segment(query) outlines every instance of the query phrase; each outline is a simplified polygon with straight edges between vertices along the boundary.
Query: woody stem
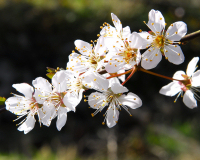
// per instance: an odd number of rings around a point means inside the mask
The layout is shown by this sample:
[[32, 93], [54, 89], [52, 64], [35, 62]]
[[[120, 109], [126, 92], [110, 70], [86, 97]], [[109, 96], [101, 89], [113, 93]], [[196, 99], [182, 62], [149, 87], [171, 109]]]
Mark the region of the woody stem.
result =
[[118, 77], [122, 75], [130, 73], [132, 70], [132, 69], [129, 70], [123, 73], [119, 74], [113, 74], [112, 76], [105, 78], [108, 79], [115, 77]]
[[137, 67], [137, 70], [140, 71], [150, 74], [156, 76], [170, 80], [174, 81], [173, 80], [179, 81], [181, 80], [174, 79], [170, 77], [165, 76], [160, 74], [155, 73], [148, 70], [146, 70], [140, 67]]
[[196, 31], [192, 33], [186, 35], [179, 41], [181, 42], [185, 42], [191, 40], [195, 38], [200, 37], [200, 30], [199, 30], [197, 31]]
[[128, 81], [137, 70], [138, 69], [135, 65], [132, 69], [132, 72], [131, 73], [127, 78], [122, 84], [123, 85]]

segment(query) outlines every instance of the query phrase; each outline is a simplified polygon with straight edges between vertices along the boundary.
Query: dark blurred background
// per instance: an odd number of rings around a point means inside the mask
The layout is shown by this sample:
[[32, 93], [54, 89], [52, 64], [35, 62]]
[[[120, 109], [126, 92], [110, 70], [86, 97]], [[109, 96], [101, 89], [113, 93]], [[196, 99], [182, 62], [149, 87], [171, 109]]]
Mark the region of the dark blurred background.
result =
[[[120, 114], [119, 122], [116, 126], [110, 129], [106, 126], [101, 125], [104, 118], [102, 112], [92, 118], [91, 115], [95, 110], [88, 108], [88, 104], [83, 102], [78, 105], [76, 113], [69, 112], [67, 122], [60, 132], [56, 129], [55, 118], [50, 127], [42, 126], [41, 129], [38, 122], [35, 127], [31, 132], [26, 135], [22, 132], [17, 131], [16, 125], [20, 121], [12, 122], [17, 117], [9, 112], [2, 113], [0, 116], [0, 160], [19, 160], [23, 159], [48, 160], [54, 159], [65, 160], [131, 160], [198, 160], [200, 156], [200, 109], [198, 108], [191, 110], [184, 105], [181, 97], [174, 103], [175, 97], [166, 97], [158, 93], [161, 87], [169, 83], [171, 81], [140, 72], [138, 71], [126, 85], [129, 90], [137, 95], [142, 99], [143, 103], [142, 107], [129, 111], [134, 115], [131, 117], [123, 110]], [[11, 97], [10, 92], [16, 93], [12, 87], [12, 84], [25, 82], [31, 84], [34, 79], [40, 76], [46, 78], [46, 67], [60, 67], [65, 68], [68, 60], [68, 56], [74, 48], [74, 40], [79, 39], [89, 42], [96, 39], [100, 30], [100, 26], [105, 22], [112, 24], [110, 13], [113, 12], [118, 16], [124, 26], [130, 26], [132, 32], [141, 30], [148, 31], [147, 27], [142, 21], [148, 21], [148, 13], [151, 9], [160, 10], [164, 16], [168, 27], [172, 23], [176, 21], [184, 21], [188, 26], [188, 34], [200, 29], [200, 5], [199, 0], [178, 0], [139, 0], [47, 0], [0, 0], [0, 96]], [[181, 46], [186, 59], [184, 63], [178, 66], [171, 64], [163, 58], [160, 64], [151, 71], [172, 77], [175, 72], [179, 70], [186, 70], [188, 62], [194, 57], [200, 55], [200, 37]]]

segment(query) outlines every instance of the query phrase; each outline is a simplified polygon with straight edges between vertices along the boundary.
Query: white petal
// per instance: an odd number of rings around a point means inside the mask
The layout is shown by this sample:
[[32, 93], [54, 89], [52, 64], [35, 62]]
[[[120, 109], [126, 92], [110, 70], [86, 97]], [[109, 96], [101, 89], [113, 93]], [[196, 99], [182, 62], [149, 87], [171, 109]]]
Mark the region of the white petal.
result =
[[199, 60], [199, 57], [194, 57], [189, 63], [187, 67], [187, 68], [186, 72], [189, 77], [193, 76], [192, 75], [195, 71], [197, 67], [197, 64]]
[[172, 41], [179, 41], [187, 32], [187, 26], [184, 22], [180, 21], [179, 21], [177, 22], [176, 22], [170, 25], [166, 32], [166, 38]]
[[124, 66], [126, 63], [123, 58], [122, 56], [113, 56], [112, 60], [109, 61], [105, 66], [106, 71], [109, 73], [115, 73], [124, 68]]
[[41, 91], [45, 91], [50, 92], [52, 91], [52, 87], [48, 80], [44, 79], [46, 78], [39, 77], [37, 78], [36, 79], [32, 81], [32, 83], [36, 90], [37, 89]]
[[80, 97], [76, 97], [78, 96], [72, 93], [68, 92], [67, 93], [64, 97], [63, 99], [63, 103], [64, 103], [66, 107], [75, 112], [75, 109], [78, 104], [79, 104], [81, 99], [78, 98]]
[[100, 56], [101, 56], [105, 55], [106, 47], [105, 41], [105, 37], [104, 36], [100, 36], [97, 40], [97, 42], [94, 49], [95, 55]]
[[197, 108], [197, 101], [195, 100], [194, 95], [190, 90], [187, 90], [184, 95], [183, 97], [183, 101], [185, 105], [191, 109], [195, 108], [196, 106]]
[[115, 37], [117, 33], [116, 34], [116, 30], [115, 27], [114, 27], [109, 24], [108, 23], [109, 26], [102, 27], [104, 28], [100, 31], [100, 35], [106, 37]]
[[56, 108], [52, 105], [50, 105], [46, 106], [48, 105], [43, 105], [43, 107], [39, 109], [39, 118], [40, 118], [42, 123], [44, 124], [42, 125], [50, 126], [52, 118], [52, 109]]
[[181, 90], [182, 92], [181, 87], [181, 85], [176, 81], [174, 81], [170, 83], [169, 84], [164, 86], [160, 89], [159, 93], [167, 96], [173, 96], [180, 92]]
[[67, 119], [67, 111], [65, 107], [60, 107], [58, 111], [57, 122], [56, 121], [56, 126], [58, 130], [59, 132], [66, 123]]
[[80, 53], [83, 55], [87, 55], [87, 57], [90, 53], [91, 55], [92, 49], [92, 45], [91, 47], [90, 43], [80, 40], [77, 40], [73, 43], [75, 43], [75, 45]]
[[67, 64], [67, 69], [71, 71], [76, 73], [78, 75], [81, 73], [85, 72], [90, 66], [90, 61], [89, 63], [87, 58], [85, 58], [87, 57], [80, 54], [75, 53], [71, 53], [73, 54], [70, 54], [68, 63]]
[[150, 45], [153, 41], [153, 39], [152, 35], [145, 31], [138, 33], [141, 37], [143, 39], [142, 44], [142, 45], [141, 49], [145, 49], [150, 46]]
[[[175, 45], [167, 45], [167, 47], [166, 45], [164, 49], [165, 51], [165, 56], [168, 58], [169, 62], [173, 63], [174, 64], [178, 65], [182, 63], [183, 63], [185, 58], [183, 53], [180, 47], [181, 46]], [[167, 49], [167, 53], [166, 51]]]
[[96, 89], [97, 90], [102, 91], [102, 92], [107, 90], [109, 85], [109, 81], [104, 77], [96, 72], [92, 71], [89, 71], [82, 75], [83, 79], [82, 77], [82, 83], [85, 87], [90, 88]]
[[[114, 84], [112, 83], [116, 83], [120, 84], [120, 82], [118, 78], [116, 77], [115, 77], [108, 79], [109, 81], [109, 88]], [[110, 76], [110, 75], [109, 74], [109, 76]]]
[[173, 75], [173, 79], [182, 80], [184, 80], [184, 77], [181, 75], [185, 75], [187, 74], [183, 71], [179, 71], [175, 72], [175, 74]]
[[200, 70], [197, 70], [192, 76], [192, 86], [196, 87], [200, 86]]
[[61, 71], [63, 70], [56, 72], [57, 73], [53, 76], [52, 80], [52, 84], [58, 92], [63, 92], [67, 89], [66, 76], [66, 71], [65, 70]]
[[45, 94], [42, 94], [42, 92], [40, 90], [36, 89], [33, 96], [35, 99], [37, 103], [42, 104], [43, 104], [46, 99]]
[[88, 98], [88, 103], [90, 107], [94, 109], [98, 109], [102, 107], [104, 107], [108, 104], [105, 102], [106, 98], [102, 93], [96, 92], [94, 92], [90, 94]]
[[129, 37], [131, 33], [130, 27], [128, 26], [127, 26], [123, 28], [122, 34], [122, 38], [125, 39]]
[[133, 109], [135, 109], [142, 106], [142, 100], [135, 94], [130, 92], [126, 95], [122, 95], [118, 98], [119, 102], [123, 105], [125, 105]]
[[19, 115], [23, 115], [27, 114], [30, 109], [30, 104], [34, 102], [33, 101], [25, 98], [23, 97], [11, 97], [7, 99], [5, 103], [6, 105], [6, 110], [8, 110], [14, 114]]
[[107, 115], [106, 119], [107, 125], [110, 129], [111, 128], [116, 125], [117, 121], [118, 123], [119, 115], [119, 111], [113, 106], [114, 107], [109, 107], [107, 111], [107, 114], [106, 117]]
[[162, 55], [159, 49], [152, 50], [154, 49], [152, 48], [151, 48], [147, 50], [143, 53], [142, 58], [141, 66], [145, 69], [151, 69], [156, 67], [161, 60], [162, 59]]
[[121, 93], [128, 92], [128, 89], [120, 84], [121, 83], [112, 83], [111, 86], [111, 90], [114, 91], [112, 92], [116, 94]]
[[147, 24], [150, 29], [155, 33], [157, 32], [161, 32], [165, 27], [165, 21], [163, 16], [160, 11], [156, 11], [152, 9], [149, 13], [149, 19], [148, 24]]
[[[125, 81], [125, 74], [118, 77], [123, 83]], [[124, 71], [126, 70], [122, 69], [118, 71], [117, 74], [120, 74], [126, 72]]]
[[129, 44], [131, 48], [138, 49], [142, 48], [144, 39], [136, 32], [133, 32], [130, 37], [129, 40]]
[[21, 93], [27, 98], [32, 98], [33, 92], [34, 91], [33, 87], [26, 83], [22, 83], [18, 84], [14, 84], [11, 86], [17, 90], [17, 91]]
[[112, 20], [114, 25], [119, 33], [120, 31], [121, 33], [122, 27], [122, 26], [121, 22], [115, 14], [111, 13]]
[[36, 121], [34, 117], [35, 116], [29, 115], [28, 114], [27, 119], [23, 124], [18, 127], [19, 132], [20, 131], [24, 131], [24, 134], [26, 134], [34, 128], [35, 122]]

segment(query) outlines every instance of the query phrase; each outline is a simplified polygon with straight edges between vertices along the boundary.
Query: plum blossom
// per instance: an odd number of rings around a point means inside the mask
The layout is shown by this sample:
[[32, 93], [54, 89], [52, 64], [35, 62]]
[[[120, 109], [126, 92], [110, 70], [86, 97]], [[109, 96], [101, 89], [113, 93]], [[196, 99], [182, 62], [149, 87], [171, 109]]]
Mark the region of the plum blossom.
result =
[[[196, 99], [200, 101], [200, 97], [198, 96], [198, 92], [200, 92], [199, 88], [200, 86], [200, 70], [195, 71], [197, 67], [197, 62], [199, 61], [199, 57], [194, 57], [189, 63], [187, 68], [186, 73], [183, 71], [178, 71], [174, 74], [173, 79], [177, 79], [165, 86], [160, 89], [159, 93], [168, 96], [173, 96], [177, 94], [178, 94], [177, 98], [176, 99], [180, 96], [179, 95], [183, 95], [183, 100], [184, 104], [188, 107], [192, 109], [196, 107], [197, 107], [197, 103]], [[183, 94], [183, 92], [185, 92], [184, 95]]]
[[119, 117], [119, 111], [123, 108], [131, 115], [126, 106], [131, 107], [129, 108], [135, 109], [141, 106], [142, 104], [142, 102], [140, 98], [136, 95], [132, 93], [131, 92], [126, 95], [123, 94], [123, 93], [128, 91], [128, 89], [116, 81], [113, 83], [109, 84], [109, 81], [103, 77], [102, 78], [98, 80], [100, 84], [102, 84], [105, 86], [101, 86], [99, 85], [99, 88], [96, 87], [95, 89], [100, 92], [94, 92], [89, 95], [88, 100], [89, 106], [94, 109], [96, 109], [96, 111], [90, 115], [94, 116], [99, 112], [103, 110], [106, 106], [108, 106], [107, 110], [104, 115], [105, 117], [104, 122], [101, 124], [105, 124], [105, 120], [107, 125], [110, 128], [114, 126], [115, 126], [118, 121]]
[[118, 17], [115, 14], [111, 13], [111, 17], [114, 25], [115, 27], [112, 26], [107, 23], [103, 24], [105, 25], [102, 29], [100, 33], [101, 36], [107, 37], [120, 38], [122, 40], [126, 40], [127, 37], [128, 39], [129, 35], [130, 37], [131, 31], [129, 26], [127, 26], [123, 28], [122, 29], [122, 24]]
[[34, 116], [38, 114], [39, 122], [41, 122], [41, 118], [40, 116], [42, 111], [41, 110], [42, 105], [39, 104], [36, 100], [35, 96], [38, 96], [35, 94], [34, 96], [34, 88], [28, 84], [24, 83], [19, 83], [21, 84], [14, 84], [12, 85], [16, 90], [24, 95], [24, 96], [14, 94], [14, 97], [11, 97], [7, 99], [5, 103], [6, 105], [6, 109], [15, 114], [18, 115], [18, 118], [13, 121], [20, 119], [26, 115], [28, 116], [17, 125], [21, 125], [18, 128], [19, 131], [24, 131], [24, 134], [26, 134], [31, 131], [34, 127], [35, 125], [35, 121], [36, 121]]
[[67, 69], [77, 73], [78, 74], [88, 71], [90, 69], [94, 70], [98, 70], [102, 68], [103, 60], [105, 55], [107, 51], [104, 40], [104, 38], [102, 35], [97, 41], [96, 45], [92, 46], [92, 45], [84, 41], [80, 40], [76, 40], [75, 43], [76, 49], [82, 54], [78, 54], [74, 52], [69, 56], [69, 61], [67, 64]]
[[145, 51], [142, 56], [142, 59], [141, 64], [144, 69], [151, 69], [157, 66], [160, 61], [161, 61], [162, 57], [162, 55], [170, 62], [177, 65], [182, 63], [183, 61], [184, 63], [184, 56], [182, 51], [179, 45], [177, 45], [179, 41], [187, 32], [187, 27], [185, 23], [181, 21], [176, 22], [170, 25], [166, 32], [164, 29], [165, 29], [165, 21], [163, 16], [160, 11], [156, 11], [152, 9], [149, 13], [149, 20], [147, 24], [146, 25], [151, 29], [151, 33], [145, 32], [140, 33], [141, 36], [145, 39], [143, 45], [146, 45], [147, 49], [150, 45], [150, 48]]
[[107, 62], [107, 64], [105, 66], [106, 71], [110, 73], [115, 73], [122, 69], [126, 69], [124, 70], [131, 69], [134, 65], [138, 65], [140, 63], [141, 57], [140, 50], [142, 46], [142, 42], [143, 40], [138, 33], [134, 32], [126, 39], [128, 40], [122, 41], [121, 39], [117, 38], [111, 38], [108, 40], [107, 41], [107, 46], [109, 51], [105, 59]]
[[78, 104], [80, 101], [77, 96], [75, 96], [68, 91], [69, 89], [67, 82], [67, 80], [68, 76], [66, 71], [62, 70], [63, 71], [59, 71], [53, 76], [52, 81], [52, 87], [51, 85], [47, 80], [41, 77], [36, 78], [33, 82], [36, 92], [40, 93], [37, 98], [41, 100], [39, 102], [43, 104], [43, 119], [42, 123], [47, 126], [49, 126], [53, 118], [57, 117], [56, 128], [60, 131], [65, 124], [67, 120], [67, 112], [71, 111], [75, 112], [75, 108]]

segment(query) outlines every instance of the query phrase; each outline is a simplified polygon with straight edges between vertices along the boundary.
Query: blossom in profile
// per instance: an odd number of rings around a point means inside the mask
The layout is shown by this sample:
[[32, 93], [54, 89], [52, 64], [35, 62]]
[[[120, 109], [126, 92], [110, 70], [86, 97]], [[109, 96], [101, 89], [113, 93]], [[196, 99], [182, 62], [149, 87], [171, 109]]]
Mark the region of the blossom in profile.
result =
[[[183, 71], [178, 71], [174, 74], [173, 79], [177, 79], [165, 86], [161, 88], [162, 89], [158, 92], [160, 93], [167, 96], [173, 96], [177, 94], [178, 94], [177, 98], [176, 99], [180, 96], [178, 95], [183, 95], [183, 101], [186, 106], [192, 109], [196, 107], [197, 107], [197, 100], [200, 100], [200, 98], [198, 94], [198, 92], [200, 92], [199, 88], [200, 86], [200, 70], [195, 71], [197, 67], [197, 62], [199, 61], [199, 57], [194, 57], [189, 63], [187, 68], [186, 73]], [[184, 96], [183, 94], [184, 92]]]
[[118, 121], [119, 117], [119, 111], [123, 108], [131, 115], [129, 111], [128, 110], [127, 106], [131, 108], [131, 109], [135, 109], [141, 106], [142, 104], [142, 102], [140, 98], [135, 94], [130, 92], [126, 95], [122, 93], [127, 92], [128, 92], [128, 89], [116, 81], [110, 84], [108, 83], [111, 82], [106, 79], [102, 78], [101, 80], [99, 79], [98, 81], [102, 83], [99, 83], [105, 85], [103, 86], [99, 86], [99, 88], [94, 88], [99, 92], [94, 92], [89, 95], [88, 100], [89, 106], [94, 109], [96, 109], [96, 110], [93, 114], [92, 112], [92, 116], [94, 116], [99, 112], [103, 110], [106, 106], [108, 106], [106, 111], [104, 115], [105, 117], [104, 122], [101, 124], [105, 124], [105, 120], [107, 125], [110, 128], [114, 126], [115, 126]]
[[141, 64], [144, 69], [151, 69], [157, 66], [160, 61], [161, 61], [163, 55], [169, 62], [170, 62], [177, 65], [182, 63], [183, 61], [184, 63], [184, 55], [179, 45], [178, 45], [180, 40], [187, 32], [187, 27], [185, 23], [181, 21], [176, 22], [170, 25], [166, 32], [165, 29], [165, 20], [163, 16], [160, 11], [156, 11], [152, 9], [149, 13], [149, 20], [147, 24], [146, 25], [150, 28], [151, 32], [141, 32], [139, 35], [145, 39], [143, 44], [144, 46], [145, 44], [148, 49], [143, 53], [142, 58]]
[[123, 28], [122, 29], [122, 24], [118, 17], [113, 13], [111, 13], [111, 17], [114, 25], [116, 27], [114, 27], [107, 23], [105, 23], [103, 28], [102, 29], [100, 33], [100, 35], [105, 37], [112, 38], [112, 37], [114, 38], [118, 38], [122, 40], [126, 40], [127, 37], [128, 39], [129, 35], [130, 37], [131, 31], [129, 26], [127, 26]]
[[18, 115], [18, 117], [15, 121], [27, 115], [28, 116], [17, 125], [21, 125], [18, 128], [19, 131], [24, 131], [24, 134], [26, 134], [32, 130], [34, 128], [35, 124], [35, 115], [38, 115], [39, 121], [40, 123], [41, 121], [40, 115], [42, 111], [41, 110], [42, 105], [39, 104], [36, 100], [34, 96], [38, 96], [36, 95], [34, 95], [34, 88], [28, 84], [24, 83], [21, 83], [17, 84], [13, 84], [12, 86], [19, 92], [25, 96], [23, 96], [14, 94], [14, 97], [11, 97], [7, 99], [5, 103], [6, 105], [6, 109], [11, 112], [17, 115]]

